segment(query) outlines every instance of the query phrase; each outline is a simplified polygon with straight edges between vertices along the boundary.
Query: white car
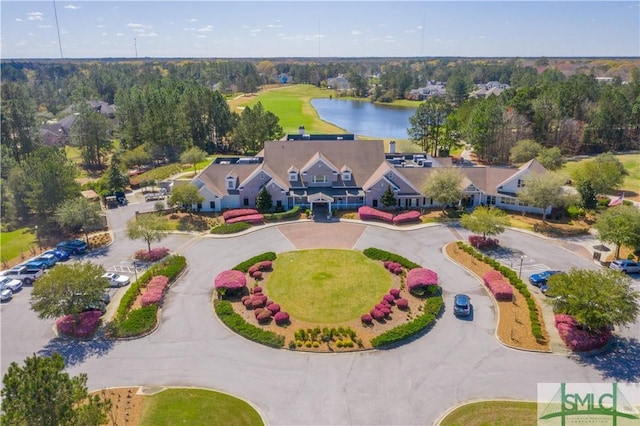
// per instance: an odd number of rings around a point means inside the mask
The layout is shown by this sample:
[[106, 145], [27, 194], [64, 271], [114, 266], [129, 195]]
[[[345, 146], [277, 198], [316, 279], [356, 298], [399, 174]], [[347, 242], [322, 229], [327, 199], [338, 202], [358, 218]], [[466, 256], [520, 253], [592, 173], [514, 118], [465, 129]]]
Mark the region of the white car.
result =
[[0, 290], [0, 301], [6, 301], [11, 299], [13, 294], [13, 292], [8, 288], [4, 288]]
[[22, 287], [22, 283], [20, 280], [9, 278], [11, 277], [1, 277], [0, 280], [0, 289], [4, 289], [7, 288], [11, 290], [12, 292], [16, 292], [20, 290]]
[[128, 276], [122, 275], [115, 273], [108, 272], [101, 276], [104, 278], [108, 278], [110, 287], [122, 287], [127, 285], [130, 284], [130, 279]]

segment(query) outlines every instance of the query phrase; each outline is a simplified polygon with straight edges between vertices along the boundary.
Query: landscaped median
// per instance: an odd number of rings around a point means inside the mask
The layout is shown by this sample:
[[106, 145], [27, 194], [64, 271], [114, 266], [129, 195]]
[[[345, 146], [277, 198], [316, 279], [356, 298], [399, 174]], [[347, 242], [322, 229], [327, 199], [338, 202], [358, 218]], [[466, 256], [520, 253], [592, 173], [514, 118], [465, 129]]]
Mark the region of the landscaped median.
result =
[[445, 251], [449, 258], [465, 267], [486, 284], [488, 293], [494, 298], [497, 309], [498, 321], [496, 333], [499, 340], [507, 346], [519, 349], [550, 352], [549, 341], [541, 311], [532, 295], [527, 288], [526, 284], [519, 279], [515, 271], [502, 265], [491, 257], [484, 255], [465, 243], [459, 241], [445, 246]]
[[115, 338], [125, 338], [142, 336], [152, 331], [156, 326], [158, 319], [158, 310], [161, 305], [167, 289], [177, 278], [186, 266], [186, 260], [183, 256], [172, 255], [153, 266], [131, 284], [122, 298], [117, 311], [113, 319], [107, 326], [107, 336]]

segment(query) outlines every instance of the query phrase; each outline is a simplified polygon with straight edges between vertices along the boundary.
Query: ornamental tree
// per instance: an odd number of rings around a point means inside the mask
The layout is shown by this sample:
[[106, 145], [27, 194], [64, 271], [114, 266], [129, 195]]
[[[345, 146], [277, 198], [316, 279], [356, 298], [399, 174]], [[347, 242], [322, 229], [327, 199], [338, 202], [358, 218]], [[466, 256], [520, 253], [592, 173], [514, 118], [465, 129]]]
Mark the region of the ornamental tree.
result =
[[629, 276], [613, 270], [605, 269], [596, 271], [573, 268], [568, 272], [549, 277], [547, 295], [551, 297], [550, 301], [555, 313], [561, 313], [571, 315], [585, 329], [596, 331], [613, 326], [625, 326], [634, 322], [640, 312], [640, 294], [631, 287], [632, 280]]
[[615, 244], [616, 248], [615, 257], [618, 258], [621, 245], [632, 247], [640, 247], [640, 213], [635, 206], [620, 205], [618, 206], [610, 207], [598, 216], [594, 227], [598, 232], [598, 237], [601, 241]]
[[434, 171], [429, 177], [422, 188], [424, 194], [443, 205], [442, 210], [444, 212], [446, 205], [456, 203], [462, 198], [463, 194], [461, 188], [463, 179], [463, 175], [457, 170], [453, 168], [443, 168]]
[[63, 227], [73, 230], [81, 228], [84, 234], [87, 244], [89, 243], [88, 236], [88, 232], [91, 227], [103, 225], [102, 218], [104, 215], [98, 202], [93, 202], [88, 200], [84, 197], [76, 197], [65, 201], [56, 209], [55, 216], [56, 221]]
[[257, 196], [256, 201], [256, 209], [260, 212], [267, 212], [271, 210], [273, 204], [272, 200], [272, 196], [264, 185]]
[[188, 184], [174, 187], [171, 192], [168, 199], [168, 205], [173, 206], [178, 205], [187, 207], [190, 216], [192, 215], [193, 205], [197, 205], [203, 202], [205, 198], [200, 194], [197, 187]]
[[546, 219], [546, 209], [549, 207], [559, 207], [566, 204], [565, 192], [563, 187], [565, 183], [565, 179], [558, 175], [549, 172], [538, 174], [532, 174], [524, 179], [525, 185], [517, 195], [518, 200], [522, 202], [527, 203], [532, 206], [542, 209], [542, 217], [543, 223]]
[[13, 361], [3, 379], [3, 387], [0, 393], [2, 400], [1, 408], [0, 423], [10, 425], [78, 425], [105, 424], [107, 420], [107, 414], [111, 406], [111, 401], [102, 399], [97, 395], [89, 396], [87, 386], [87, 374], [81, 374], [75, 377], [70, 377], [68, 373], [63, 372], [65, 365], [64, 359], [58, 352], [49, 357], [41, 357], [34, 355], [25, 359], [23, 367]]
[[147, 244], [148, 248], [148, 252], [151, 252], [151, 242], [160, 242], [167, 234], [165, 226], [166, 220], [154, 214], [143, 214], [145, 215], [140, 215], [128, 222], [126, 226], [126, 234], [129, 239], [143, 239]]
[[502, 210], [494, 208], [484, 207], [481, 206], [476, 208], [471, 214], [466, 214], [461, 217], [460, 222], [461, 226], [475, 233], [482, 233], [484, 240], [487, 235], [497, 235], [504, 232], [505, 228], [510, 225], [510, 221], [507, 215]]
[[389, 184], [387, 189], [383, 194], [381, 198], [381, 202], [384, 207], [388, 208], [392, 207], [396, 205], [396, 199], [395, 199], [393, 191], [392, 192], [391, 188]]

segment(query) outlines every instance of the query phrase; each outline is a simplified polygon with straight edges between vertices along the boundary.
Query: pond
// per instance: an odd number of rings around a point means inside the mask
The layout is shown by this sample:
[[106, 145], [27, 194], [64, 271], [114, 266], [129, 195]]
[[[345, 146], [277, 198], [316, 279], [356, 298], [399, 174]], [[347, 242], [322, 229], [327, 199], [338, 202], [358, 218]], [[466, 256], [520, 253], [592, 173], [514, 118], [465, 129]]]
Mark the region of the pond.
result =
[[415, 112], [415, 108], [407, 107], [397, 107], [375, 104], [368, 101], [342, 100], [325, 98], [311, 99], [312, 105], [318, 113], [321, 119], [343, 128], [346, 132], [355, 134], [384, 139], [408, 139], [407, 129], [410, 125], [409, 119]]

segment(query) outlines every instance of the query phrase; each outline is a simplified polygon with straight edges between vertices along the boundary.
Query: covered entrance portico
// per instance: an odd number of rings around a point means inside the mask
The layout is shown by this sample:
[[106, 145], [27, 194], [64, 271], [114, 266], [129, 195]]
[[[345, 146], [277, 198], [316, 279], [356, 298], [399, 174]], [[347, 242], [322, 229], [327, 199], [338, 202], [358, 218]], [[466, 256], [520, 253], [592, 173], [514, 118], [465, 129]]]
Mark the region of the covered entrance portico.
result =
[[330, 219], [332, 210], [332, 205], [335, 201], [334, 198], [328, 195], [321, 192], [317, 192], [308, 196], [308, 200], [310, 205], [310, 209], [314, 217], [318, 217]]

